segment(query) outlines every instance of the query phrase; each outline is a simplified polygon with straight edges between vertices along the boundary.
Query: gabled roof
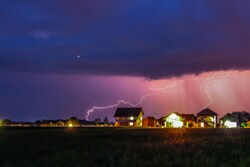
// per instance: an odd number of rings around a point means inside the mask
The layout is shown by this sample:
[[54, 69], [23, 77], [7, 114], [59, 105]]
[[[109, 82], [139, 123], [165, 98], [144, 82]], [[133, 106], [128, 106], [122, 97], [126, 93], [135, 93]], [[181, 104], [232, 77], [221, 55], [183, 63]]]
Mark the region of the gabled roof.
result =
[[194, 114], [178, 114], [185, 120], [196, 120], [196, 118]]
[[115, 113], [114, 117], [138, 117], [140, 113], [141, 111], [144, 116], [143, 109], [141, 108], [117, 108], [116, 112]]
[[142, 120], [147, 120], [145, 119], [152, 120], [158, 120], [156, 118], [152, 116], [149, 116], [147, 117]]
[[217, 113], [208, 108], [207, 108], [203, 110], [198, 113], [197, 112], [197, 116], [201, 116], [206, 115], [204, 116], [209, 115], [219, 115]]

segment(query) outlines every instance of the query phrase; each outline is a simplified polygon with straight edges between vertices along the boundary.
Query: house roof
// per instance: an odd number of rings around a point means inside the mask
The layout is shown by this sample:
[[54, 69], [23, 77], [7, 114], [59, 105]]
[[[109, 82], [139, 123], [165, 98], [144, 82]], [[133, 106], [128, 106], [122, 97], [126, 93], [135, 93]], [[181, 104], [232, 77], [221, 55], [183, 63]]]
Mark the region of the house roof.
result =
[[140, 113], [141, 111], [144, 116], [143, 109], [141, 108], [117, 108], [116, 112], [115, 113], [114, 117], [138, 117]]
[[144, 120], [158, 120], [156, 118], [152, 116], [149, 116], [143, 119]]
[[167, 117], [164, 116], [158, 119], [159, 125], [164, 126], [165, 118]]
[[167, 116], [162, 116], [162, 117], [158, 119], [158, 121], [163, 120], [164, 121], [166, 117]]
[[210, 115], [219, 115], [217, 113], [208, 108], [207, 108], [203, 110], [198, 113], [197, 112], [197, 116]]
[[180, 115], [183, 119], [188, 120], [195, 120], [196, 118], [194, 114], [177, 114]]

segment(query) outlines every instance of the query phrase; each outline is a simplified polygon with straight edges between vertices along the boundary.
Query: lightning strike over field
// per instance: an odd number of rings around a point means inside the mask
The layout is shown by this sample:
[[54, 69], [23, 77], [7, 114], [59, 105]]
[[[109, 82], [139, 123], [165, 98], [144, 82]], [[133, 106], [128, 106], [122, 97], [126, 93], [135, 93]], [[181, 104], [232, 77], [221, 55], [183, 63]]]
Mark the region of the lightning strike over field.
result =
[[120, 105], [120, 104], [124, 104], [129, 105], [134, 107], [136, 106], [131, 103], [124, 100], [120, 100], [115, 104], [113, 104], [108, 106], [100, 107], [96, 106], [87, 111], [86, 120], [88, 120], [88, 118], [90, 115], [92, 113], [96, 110], [106, 110], [107, 109], [116, 107]]
[[[104, 110], [117, 107], [121, 104], [124, 104], [132, 107], [136, 107], [142, 104], [145, 100], [145, 99], [149, 98], [153, 96], [158, 96], [163, 94], [174, 93], [184, 93], [187, 91], [186, 90], [182, 88], [182, 89], [176, 87], [181, 87], [186, 82], [192, 80], [196, 80], [199, 86], [195, 87], [194, 87], [192, 91], [199, 90], [203, 96], [207, 97], [208, 101], [204, 106], [203, 108], [207, 108], [213, 104], [213, 98], [209, 90], [211, 85], [222, 83], [220, 82], [225, 82], [229, 80], [231, 75], [233, 75], [229, 72], [217, 72], [209, 76], [205, 77], [201, 75], [202, 76], [186, 76], [182, 78], [184, 79], [179, 79], [176, 81], [171, 82], [167, 84], [165, 83], [158, 86], [152, 80], [151, 87], [148, 89], [154, 93], [149, 93], [144, 95], [140, 97], [140, 100], [136, 103], [132, 103], [123, 99], [118, 101], [117, 103], [106, 106], [95, 106], [87, 111], [86, 120], [88, 120], [90, 115], [91, 114], [98, 110]], [[197, 99], [199, 96], [195, 97], [193, 97], [193, 100]], [[188, 108], [188, 112], [190, 110], [189, 106]]]
[[128, 105], [132, 107], [136, 107], [144, 102], [144, 99], [152, 96], [156, 96], [161, 94], [170, 93], [170, 92], [173, 93], [180, 93], [184, 91], [173, 91], [169, 90], [171, 91], [164, 91], [156, 93], [147, 94], [141, 97], [139, 102], [138, 102], [135, 104], [132, 103], [124, 100], [120, 100], [115, 104], [113, 104], [108, 106], [104, 106], [100, 107], [96, 106], [87, 111], [86, 120], [90, 120], [88, 118], [92, 112], [93, 113], [96, 110], [104, 110], [112, 108], [117, 107], [121, 104], [123, 104]]

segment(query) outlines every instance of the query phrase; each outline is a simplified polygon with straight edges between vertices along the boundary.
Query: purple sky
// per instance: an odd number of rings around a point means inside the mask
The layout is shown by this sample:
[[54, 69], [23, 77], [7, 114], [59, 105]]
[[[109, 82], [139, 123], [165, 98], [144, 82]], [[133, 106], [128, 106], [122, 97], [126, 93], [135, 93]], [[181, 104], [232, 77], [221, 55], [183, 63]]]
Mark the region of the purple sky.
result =
[[[159, 117], [167, 114], [172, 111], [196, 113], [208, 105], [221, 115], [237, 110], [250, 110], [247, 99], [250, 92], [249, 86], [250, 48], [250, 15], [249, 10], [250, 2], [246, 0], [239, 1], [235, 0], [192, 0], [188, 1], [182, 0], [158, 1], [132, 0], [125, 1], [109, 0], [76, 0], [72, 1], [26, 0], [2, 0], [0, 8], [0, 118], [9, 118], [13, 120], [29, 120], [67, 118], [74, 116], [84, 119], [88, 110], [95, 106], [102, 107], [116, 104], [121, 98], [136, 105], [145, 94], [154, 94], [146, 97], [144, 102], [140, 104], [144, 109], [146, 115], [155, 115]], [[116, 107], [103, 110], [97, 110], [89, 115], [89, 119], [108, 116], [111, 120]], [[160, 90], [156, 88], [170, 86], [170, 87]]]

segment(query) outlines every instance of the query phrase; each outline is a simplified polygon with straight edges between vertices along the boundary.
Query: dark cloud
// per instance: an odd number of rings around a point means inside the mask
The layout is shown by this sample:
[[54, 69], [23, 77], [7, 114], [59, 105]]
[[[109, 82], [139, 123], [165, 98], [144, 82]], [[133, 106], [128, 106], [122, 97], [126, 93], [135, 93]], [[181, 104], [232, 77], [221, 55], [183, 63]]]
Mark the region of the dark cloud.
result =
[[[59, 2], [46, 0], [42, 1], [6, 1], [1, 2], [0, 11], [0, 71], [18, 71], [60, 73], [76, 73], [106, 75], [124, 75], [141, 76], [153, 78], [159, 78], [190, 73], [199, 73], [207, 71], [234, 69], [249, 69], [250, 65], [249, 55], [250, 51], [250, 14], [248, 8], [250, 4], [248, 0], [237, 1], [233, 0], [205, 0], [201, 1], [195, 0], [187, 2], [183, 0], [163, 1], [145, 1], [141, 0], [127, 1], [118, 1], [114, 0], [102, 1], [93, 0], [89, 1], [76, 0], [72, 1], [63, 0]], [[76, 55], [80, 55], [79, 60]]]

